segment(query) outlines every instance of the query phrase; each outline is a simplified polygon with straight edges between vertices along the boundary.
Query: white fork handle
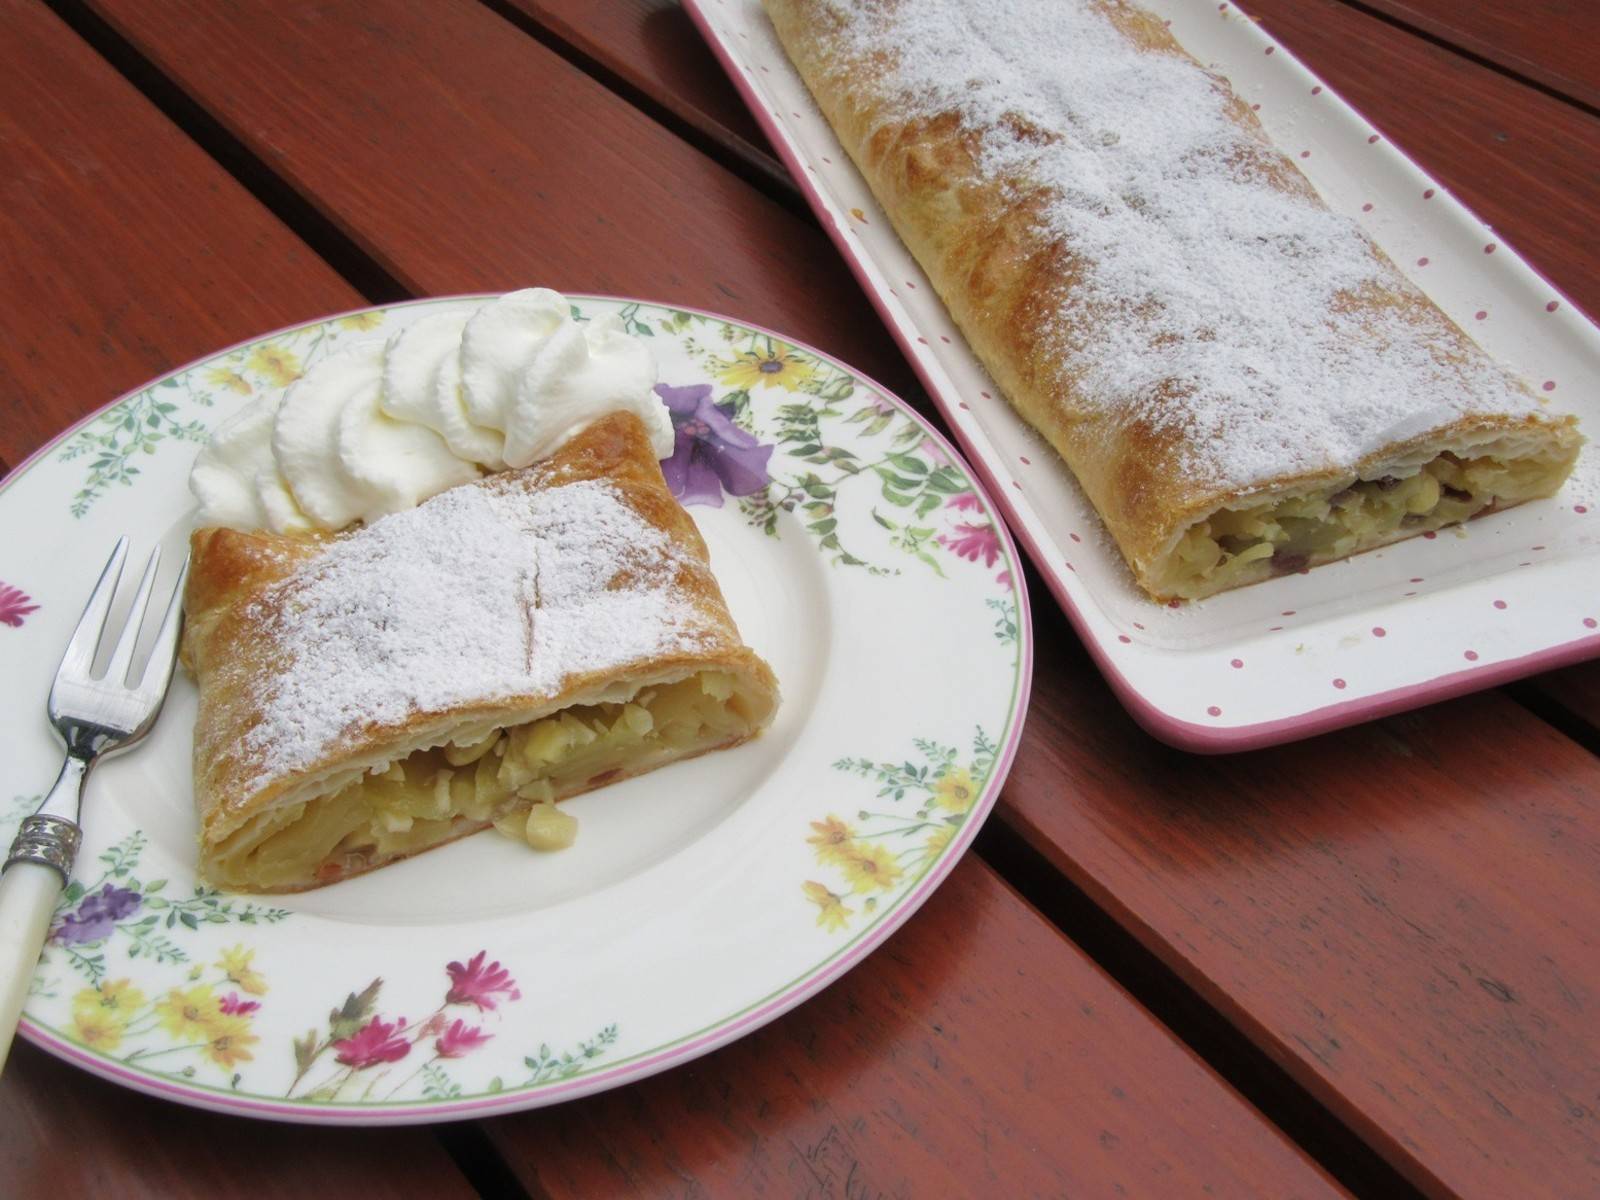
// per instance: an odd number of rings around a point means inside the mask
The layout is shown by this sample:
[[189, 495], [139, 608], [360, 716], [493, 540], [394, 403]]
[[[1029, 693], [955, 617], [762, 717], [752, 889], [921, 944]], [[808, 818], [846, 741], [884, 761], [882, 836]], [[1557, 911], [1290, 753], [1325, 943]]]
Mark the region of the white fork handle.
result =
[[0, 877], [0, 1067], [2, 1071], [23, 1008], [56, 903], [63, 888], [62, 877], [53, 868], [30, 862], [15, 862]]

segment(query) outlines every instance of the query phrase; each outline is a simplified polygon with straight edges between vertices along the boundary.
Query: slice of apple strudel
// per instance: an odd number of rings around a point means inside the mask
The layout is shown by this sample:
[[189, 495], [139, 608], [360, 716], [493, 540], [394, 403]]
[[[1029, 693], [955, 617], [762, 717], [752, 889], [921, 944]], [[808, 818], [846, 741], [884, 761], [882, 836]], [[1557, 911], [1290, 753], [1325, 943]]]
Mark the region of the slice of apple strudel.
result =
[[356, 875], [495, 824], [521, 828], [554, 801], [757, 735], [772, 719], [779, 696], [770, 668], [740, 641], [694, 524], [667, 489], [641, 421], [630, 413], [599, 419], [544, 462], [455, 487], [411, 509], [342, 535], [302, 538], [207, 527], [195, 531], [183, 656], [200, 685], [193, 772], [201, 821], [201, 871], [215, 885], [251, 891], [296, 891]]
[[1196, 598], [1326, 562], [1557, 491], [1583, 442], [1572, 417], [1555, 414], [1411, 284], [1353, 220], [1330, 211], [1292, 159], [1273, 146], [1247, 102], [1185, 52], [1155, 15], [1119, 0], [858, 0], [764, 0], [779, 38], [846, 149], [972, 346], [1014, 407], [1055, 446], [1087, 493], [1142, 587], [1156, 599]]

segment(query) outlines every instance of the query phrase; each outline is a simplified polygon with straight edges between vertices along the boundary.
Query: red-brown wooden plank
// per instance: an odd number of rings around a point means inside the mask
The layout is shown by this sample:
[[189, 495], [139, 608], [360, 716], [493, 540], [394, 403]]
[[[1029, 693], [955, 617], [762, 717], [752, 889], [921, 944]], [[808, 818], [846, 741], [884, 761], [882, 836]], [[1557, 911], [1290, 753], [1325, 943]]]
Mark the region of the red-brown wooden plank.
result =
[[801, 1009], [698, 1063], [628, 1089], [550, 1110], [487, 1122], [489, 1135], [532, 1193], [543, 1197], [740, 1196], [1285, 1196], [1326, 1194], [1331, 1187], [1278, 1139], [1263, 1137], [1259, 1117], [1222, 1092], [1214, 1076], [981, 863], [969, 857], [912, 921], [866, 962]]
[[660, 105], [744, 160], [759, 162], [782, 180], [787, 178], [752, 115], [720, 69], [707, 71], [702, 39], [684, 9], [673, 0], [620, 0], [598, 5], [589, 0], [505, 0], [555, 38]]
[[1208, 760], [1155, 745], [1120, 710], [1081, 657], [1059, 612], [1036, 607], [1037, 675], [1025, 740], [999, 810], [1005, 820], [1422, 1188], [1440, 1194], [1497, 1197], [1579, 1196], [1600, 1193], [1600, 1130], [1594, 1115], [1600, 1077], [1600, 761], [1496, 692], [1268, 751]]
[[48, 1197], [104, 1197], [119, 1200], [299, 1200], [304, 1197], [428, 1196], [430, 1200], [471, 1200], [478, 1194], [427, 1131], [330, 1129], [257, 1122], [186, 1109], [123, 1089], [67, 1067], [26, 1044], [15, 1047], [0, 1084], [0, 1194], [18, 1200], [41, 1200]]
[[36, 0], [0, 0], [6, 63], [0, 73], [0, 348], [0, 393], [4, 393], [5, 419], [0, 422], [0, 454], [14, 464], [73, 420], [173, 366], [260, 331], [360, 303], [357, 294]]
[[627, 295], [710, 308], [817, 341], [900, 391], [915, 393], [915, 383], [845, 267], [808, 222], [753, 194], [749, 185], [488, 9], [468, 0], [427, 6], [289, 3], [236, 10], [197, 0], [150, 5], [124, 0], [93, 0], [92, 6], [405, 285], [430, 294], [534, 285]]
[[[292, 320], [359, 303], [355, 293], [44, 8], [34, 2], [0, 0], [8, 59], [0, 78], [0, 269], [0, 384], [6, 393], [0, 445], [18, 457], [78, 416], [146, 378], [216, 346]], [[411, 1132], [314, 1131], [201, 1114], [100, 1082], [24, 1044], [15, 1046], [0, 1085], [0, 1195], [8, 1197], [289, 1197], [313, 1194], [399, 1194], [401, 1189], [463, 1200], [476, 1194], [433, 1136]]]
[[1455, 0], [1362, 0], [1363, 4], [1458, 47], [1591, 106], [1600, 107], [1600, 8], [1590, 0], [1479, 0], [1474, 4]]

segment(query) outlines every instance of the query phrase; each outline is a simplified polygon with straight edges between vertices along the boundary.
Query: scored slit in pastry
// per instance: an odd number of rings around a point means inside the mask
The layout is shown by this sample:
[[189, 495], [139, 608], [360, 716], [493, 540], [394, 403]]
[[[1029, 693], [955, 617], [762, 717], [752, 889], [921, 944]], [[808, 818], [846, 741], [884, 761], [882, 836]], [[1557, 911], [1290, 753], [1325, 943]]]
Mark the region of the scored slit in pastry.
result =
[[1332, 212], [1231, 86], [1184, 51], [1159, 17], [1122, 0], [763, 0], [781, 43], [900, 236], [1007, 399], [1061, 454], [1113, 536], [1139, 585], [1158, 600], [1193, 599], [1330, 561], [1556, 492], [1583, 442], [1573, 417], [1555, 412], [1478, 346], [1402, 274], [1352, 218]]
[[253, 891], [297, 891], [356, 875], [489, 827], [548, 837], [552, 802], [692, 756], [747, 741], [771, 722], [779, 696], [771, 669], [739, 639], [694, 524], [668, 490], [641, 422], [629, 413], [601, 418], [543, 462], [452, 488], [409, 510], [333, 537], [292, 537], [211, 527], [194, 531], [183, 657], [200, 686], [193, 772], [201, 823], [201, 872], [217, 886]]

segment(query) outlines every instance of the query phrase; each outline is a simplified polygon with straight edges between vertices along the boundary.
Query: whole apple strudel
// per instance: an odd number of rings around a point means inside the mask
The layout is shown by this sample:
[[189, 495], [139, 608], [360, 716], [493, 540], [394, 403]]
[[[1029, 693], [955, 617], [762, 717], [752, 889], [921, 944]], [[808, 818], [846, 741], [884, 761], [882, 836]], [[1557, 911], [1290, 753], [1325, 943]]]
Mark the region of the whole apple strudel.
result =
[[1569, 473], [1582, 442], [1573, 417], [1554, 413], [1408, 281], [1353, 219], [1333, 213], [1228, 82], [1187, 55], [1155, 15], [1119, 0], [858, 0], [764, 0], [779, 38], [834, 130], [978, 356], [1013, 405], [1062, 455], [1118, 544], [1139, 585], [1156, 599], [1191, 599], [1303, 569], [1556, 492]]

